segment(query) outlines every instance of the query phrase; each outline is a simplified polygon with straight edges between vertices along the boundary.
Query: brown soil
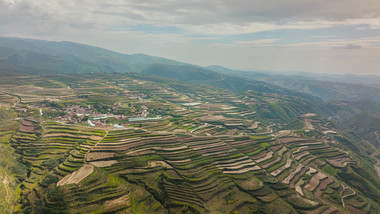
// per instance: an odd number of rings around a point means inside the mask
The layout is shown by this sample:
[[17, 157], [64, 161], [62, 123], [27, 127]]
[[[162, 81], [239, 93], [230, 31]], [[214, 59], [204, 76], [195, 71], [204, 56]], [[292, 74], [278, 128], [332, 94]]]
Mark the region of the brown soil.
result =
[[284, 170], [290, 167], [292, 162], [292, 161], [289, 157], [288, 155], [287, 160], [287, 161], [285, 165], [281, 167], [270, 173], [271, 175], [276, 177], [278, 175]]
[[159, 167], [169, 168], [173, 168], [173, 167], [164, 161], [150, 161], [148, 164], [148, 168]]
[[104, 209], [106, 212], [110, 212], [120, 210], [122, 208], [127, 207], [131, 205], [130, 200], [130, 195], [128, 194], [113, 200], [106, 201], [104, 204]]
[[285, 146], [282, 148], [277, 152], [279, 156], [280, 154], [280, 157], [283, 153], [287, 151], [287, 147]]
[[88, 176], [92, 173], [94, 169], [93, 165], [87, 164], [86, 164], [76, 171], [72, 173], [67, 175], [63, 178], [57, 183], [57, 186], [61, 186], [67, 184], [77, 184]]
[[[264, 157], [266, 157], [264, 156], [268, 153], [266, 152], [268, 151], [264, 150], [262, 151], [257, 154], [250, 156], [252, 159], [257, 160], [255, 159], [260, 159]], [[247, 153], [249, 153], [248, 151]]]
[[247, 129], [257, 129], [260, 122], [256, 121]]
[[290, 187], [293, 188], [295, 187], [295, 183], [306, 173], [306, 167], [304, 168], [292, 178], [289, 184]]
[[310, 153], [308, 151], [304, 151], [300, 153], [295, 156], [294, 159], [298, 161], [299, 160], [303, 157], [309, 155]]
[[228, 174], [240, 174], [245, 173], [251, 171], [258, 170], [261, 168], [257, 166], [253, 166], [253, 167], [246, 168], [238, 170], [232, 171], [223, 171], [223, 173]]
[[288, 143], [297, 141], [302, 140], [304, 139], [293, 137], [287, 137], [285, 138], [280, 138], [279, 140], [284, 143]]
[[180, 146], [178, 147], [169, 147], [165, 148], [161, 147], [155, 147], [152, 149], [157, 150], [169, 151], [173, 151], [187, 149], [189, 148], [186, 146]]
[[[100, 136], [91, 136], [89, 137], [91, 140], [98, 141], [101, 140], [103, 137]], [[83, 136], [83, 137], [87, 137], [87, 136]], [[81, 136], [82, 137], [82, 136]]]
[[301, 178], [295, 185], [295, 189], [297, 192], [303, 196], [304, 194], [302, 189], [301, 186], [302, 184], [303, 186], [304, 182]]
[[216, 143], [204, 145], [194, 146], [196, 145], [194, 145], [190, 147], [194, 150], [197, 150], [209, 148], [216, 147], [224, 146], [227, 144], [223, 142], [219, 142], [221, 143]]
[[280, 161], [281, 161], [281, 157], [277, 157], [276, 159], [262, 166], [262, 168], [266, 169], [267, 168], [275, 164]]
[[33, 132], [34, 130], [34, 126], [29, 126], [21, 125], [19, 129], [19, 131], [24, 132]]
[[336, 167], [344, 167], [348, 164], [346, 163], [353, 162], [350, 158], [346, 157], [342, 158], [332, 159], [326, 159], [327, 162]]
[[273, 152], [271, 151], [267, 153], [265, 153], [267, 154], [263, 157], [259, 159], [256, 159], [255, 162], [258, 163], [262, 162], [269, 159], [273, 157]]
[[220, 164], [214, 165], [219, 168], [231, 167], [240, 165], [248, 163], [250, 163], [255, 164], [251, 161], [253, 160], [247, 159], [237, 162], [228, 163], [222, 164]]
[[101, 159], [114, 157], [116, 153], [112, 152], [90, 152], [87, 156], [87, 160], [85, 161], [93, 161]]
[[91, 164], [97, 167], [105, 167], [112, 166], [114, 164], [119, 163], [115, 160], [111, 160], [107, 161], [100, 161], [88, 162]]
[[255, 163], [251, 162], [250, 163], [238, 164], [240, 165], [232, 166], [225, 166], [221, 168], [223, 169], [231, 170], [240, 169], [247, 166], [255, 166]]
[[317, 189], [315, 193], [315, 195], [317, 198], [321, 198], [320, 197], [322, 194], [322, 190], [326, 189], [326, 187], [330, 184], [334, 182], [335, 181], [331, 178], [327, 178], [329, 179], [324, 179], [324, 180], [320, 182], [320, 184]]
[[174, 160], [168, 161], [171, 163], [180, 163], [189, 162], [192, 160], [190, 159], [185, 159], [181, 160]]
[[34, 123], [26, 120], [22, 120], [21, 123], [26, 126], [34, 126]]
[[281, 130], [283, 131], [278, 131], [278, 132], [274, 134], [277, 138], [283, 137], [287, 136], [291, 134], [291, 131], [289, 130]]
[[289, 184], [291, 179], [298, 173], [302, 170], [303, 166], [302, 164], [299, 164], [295, 170], [295, 171], [292, 172], [288, 175], [289, 176], [285, 178], [282, 182], [286, 184]]
[[313, 176], [309, 181], [308, 184], [305, 185], [305, 189], [312, 191], [319, 185], [320, 180], [325, 178], [328, 177], [324, 174], [320, 172], [319, 172]]

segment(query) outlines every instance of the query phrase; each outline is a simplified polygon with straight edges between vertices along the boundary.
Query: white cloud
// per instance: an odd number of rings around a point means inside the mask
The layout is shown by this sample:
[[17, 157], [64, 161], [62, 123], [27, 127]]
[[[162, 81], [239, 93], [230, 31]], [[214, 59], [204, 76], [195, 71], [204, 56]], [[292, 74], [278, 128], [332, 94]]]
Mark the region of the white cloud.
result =
[[[217, 64], [238, 68], [277, 70], [308, 70], [316, 72], [329, 71], [355, 72], [355, 69], [365, 69], [370, 72], [379, 67], [378, 56], [380, 45], [380, 37], [365, 37], [354, 39], [326, 37], [320, 42], [296, 42], [292, 44], [279, 44], [278, 38], [262, 38], [250, 41], [239, 41], [232, 39], [229, 44], [213, 44], [221, 37], [269, 31], [274, 31], [289, 29], [303, 30], [332, 28], [340, 26], [355, 26], [364, 32], [374, 29], [380, 29], [380, 1], [376, 0], [334, 0], [328, 2], [324, 0], [303, 1], [299, 0], [172, 0], [115, 0], [106, 2], [102, 1], [86, 0], [45, 1], [39, 0], [0, 0], [0, 35], [38, 38], [52, 40], [69, 40], [108, 48], [125, 53], [141, 52], [204, 65]], [[165, 27], [170, 26], [182, 29], [185, 33], [168, 34], [164, 32], [159, 34], [146, 34], [132, 31], [132, 26], [140, 24]], [[353, 51], [331, 49], [335, 47], [343, 47], [349, 44], [354, 44], [364, 48]]]
[[245, 41], [239, 41], [235, 42], [235, 44], [250, 45], [254, 45], [271, 44], [275, 43], [279, 40], [277, 39], [257, 39], [259, 40]]
[[68, 26], [68, 27], [88, 29], [93, 28], [103, 29], [113, 27], [126, 27], [139, 24], [147, 24], [165, 26], [175, 26], [186, 30], [190, 33], [213, 35], [232, 35], [284, 29], [315, 29], [326, 28], [338, 25], [368, 25], [370, 29], [380, 29], [380, 2], [376, 0], [368, 0], [364, 3], [356, 0], [336, 0], [328, 3], [321, 0], [311, 1], [287, 0], [240, 0], [236, 1], [228, 0], [191, 1], [187, 0], [164, 0], [160, 1], [150, 0], [143, 1], [131, 0], [117, 0], [105, 3], [97, 1], [87, 0], [44, 1], [40, 0], [29, 1], [25, 0], [0, 0], [0, 16], [3, 25], [17, 25], [21, 28], [27, 25], [38, 25], [50, 29], [52, 24], [58, 28]]

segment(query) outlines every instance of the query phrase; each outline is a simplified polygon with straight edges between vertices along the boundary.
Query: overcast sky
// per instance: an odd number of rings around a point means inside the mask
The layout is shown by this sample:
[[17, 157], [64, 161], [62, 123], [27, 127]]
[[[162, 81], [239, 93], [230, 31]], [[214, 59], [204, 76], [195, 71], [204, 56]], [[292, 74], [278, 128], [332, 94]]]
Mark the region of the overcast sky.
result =
[[289, 71], [302, 71], [328, 73], [380, 74], [380, 0], [208, 0], [116, 0], [108, 1], [90, 0], [0, 0], [0, 36], [12, 36], [61, 41], [61, 40], [78, 42], [97, 46], [123, 53], [142, 53], [159, 56], [204, 66], [211, 65], [220, 65], [235, 69]]

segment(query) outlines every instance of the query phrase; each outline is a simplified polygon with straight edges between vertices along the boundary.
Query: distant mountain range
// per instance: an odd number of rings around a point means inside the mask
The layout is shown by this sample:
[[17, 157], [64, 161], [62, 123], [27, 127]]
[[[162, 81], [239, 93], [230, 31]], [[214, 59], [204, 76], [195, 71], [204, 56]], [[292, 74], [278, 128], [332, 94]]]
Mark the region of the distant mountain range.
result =
[[[240, 71], [218, 66], [203, 67], [167, 59], [140, 54], [122, 54], [100, 48], [69, 42], [58, 42], [13, 38], [0, 38], [0, 154], [0, 175], [4, 180], [4, 199], [0, 209], [12, 210], [16, 213], [142, 213], [376, 213], [380, 208], [380, 91], [376, 77], [360, 76], [357, 83], [349, 76], [305, 74], [284, 74], [268, 71]], [[105, 114], [102, 120], [97, 116]]]
[[370, 142], [377, 148], [380, 146], [380, 113], [376, 113], [370, 112], [366, 111], [368, 112], [362, 112], [356, 115], [343, 123], [342, 126], [347, 129], [355, 133], [362, 138]]
[[[357, 101], [366, 98], [380, 102], [380, 77], [372, 76], [335, 75], [299, 73], [284, 75], [276, 72], [258, 71], [241, 71], [229, 69], [221, 66], [213, 66], [203, 67], [184, 63], [169, 59], [141, 54], [122, 54], [104, 49], [72, 42], [58, 42], [17, 38], [1, 37], [0, 42], [0, 66], [9, 68], [15, 66], [22, 70], [21, 67], [28, 67], [27, 71], [35, 73], [86, 73], [135, 72], [194, 83], [207, 84], [228, 89], [240, 93], [250, 90], [266, 93], [276, 93], [300, 97], [317, 102], [335, 100]], [[354, 83], [355, 79], [359, 82]]]
[[0, 38], [0, 61], [7, 63], [19, 65], [25, 65], [30, 67], [43, 68], [48, 68], [51, 70], [68, 73], [73, 72], [138, 72], [144, 69], [146, 64], [160, 63], [168, 65], [183, 65], [183, 63], [163, 58], [150, 56], [142, 54], [134, 54], [132, 55], [122, 54], [104, 49], [86, 45], [70, 42], [57, 42], [37, 40], [16, 38]]
[[380, 76], [342, 75], [306, 73], [296, 73], [292, 72], [288, 73], [283, 73], [268, 71], [239, 71], [233, 70], [219, 66], [209, 66], [208, 68], [214, 71], [233, 74], [237, 76], [244, 77], [273, 84], [279, 86], [296, 91], [313, 95], [318, 97], [326, 101], [341, 99], [341, 100], [356, 101], [365, 98], [371, 99], [375, 101], [380, 101]]
[[209, 84], [215, 86], [229, 89], [235, 92], [241, 93], [247, 90], [253, 90], [265, 93], [277, 93], [285, 95], [298, 96], [313, 101], [322, 102], [319, 98], [280, 87], [260, 81], [250, 80], [243, 78], [217, 72], [211, 70], [203, 67], [179, 62], [172, 60], [140, 54], [127, 55], [118, 53], [104, 49], [76, 43], [68, 42], [55, 42], [38, 40], [14, 38], [0, 38], [0, 62], [5, 67], [11, 65], [20, 67], [21, 66], [31, 68], [28, 72], [41, 73], [87, 73], [138, 72], [147, 75], [151, 75], [175, 79], [188, 82]]

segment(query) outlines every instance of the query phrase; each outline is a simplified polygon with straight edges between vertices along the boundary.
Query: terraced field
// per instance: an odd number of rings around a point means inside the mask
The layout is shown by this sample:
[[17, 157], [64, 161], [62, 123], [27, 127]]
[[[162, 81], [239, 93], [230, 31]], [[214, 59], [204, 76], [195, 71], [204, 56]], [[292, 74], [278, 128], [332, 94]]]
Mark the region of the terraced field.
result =
[[76, 170], [83, 165], [83, 158], [90, 147], [94, 145], [104, 136], [105, 132], [100, 130], [90, 130], [86, 128], [76, 128], [60, 125], [56, 123], [41, 123], [30, 118], [29, 120], [22, 120], [20, 127], [10, 140], [17, 153], [20, 155], [20, 161], [31, 168], [27, 178], [23, 182], [20, 187], [20, 198], [21, 202], [25, 200], [31, 203], [37, 200], [40, 196], [39, 190], [47, 186], [44, 182], [45, 178], [59, 176], [63, 176]]
[[[290, 98], [286, 99], [272, 94], [262, 94], [253, 91], [242, 94], [236, 94], [226, 90], [207, 86], [188, 85], [175, 82], [170, 83], [152, 82], [153, 77], [143, 77], [114, 74], [94, 76], [75, 78], [64, 76], [53, 76], [56, 80], [45, 82], [33, 78], [33, 85], [7, 87], [0, 95], [0, 149], [8, 154], [1, 160], [0, 196], [4, 198], [0, 212], [7, 213], [243, 213], [341, 213], [353, 212], [374, 213], [380, 209], [375, 199], [380, 199], [380, 195], [376, 190], [376, 173], [369, 170], [371, 159], [362, 159], [354, 151], [351, 142], [335, 130], [329, 121], [321, 120], [314, 114], [305, 114], [288, 125], [271, 123], [263, 119], [263, 111], [270, 115], [269, 109], [276, 103], [291, 102]], [[97, 124], [89, 125], [88, 119]]]
[[[48, 187], [63, 193], [67, 199], [63, 200], [68, 210], [75, 210], [80, 212], [129, 210], [135, 212], [143, 210], [147, 212], [163, 212], [167, 210], [174, 213], [184, 211], [204, 213], [214, 212], [218, 213], [233, 212], [241, 213], [252, 212], [275, 212], [279, 206], [288, 213], [309, 210], [324, 210], [328, 207], [315, 197], [297, 193], [297, 181], [305, 172], [304, 168], [314, 169], [307, 165], [303, 165], [295, 160], [289, 147], [270, 136], [245, 137], [181, 136], [168, 132], [152, 132], [141, 129], [113, 130], [105, 132], [100, 130], [62, 125], [55, 123], [40, 123], [30, 120], [21, 121], [21, 129], [11, 138], [16, 150], [22, 152], [24, 162], [30, 164], [32, 170], [20, 188], [20, 200], [35, 204], [52, 196], [43, 189]], [[319, 173], [309, 173], [313, 177], [304, 182], [307, 186], [300, 188], [304, 191], [323, 190], [330, 183], [325, 183]], [[293, 183], [293, 189], [288, 187], [286, 183]], [[39, 156], [34, 155], [38, 148]], [[323, 186], [317, 189], [319, 183]]]
[[[227, 208], [229, 212], [265, 211], [272, 212], [276, 206], [282, 206], [290, 212], [308, 209], [322, 209], [318, 200], [305, 198], [297, 194], [295, 190], [290, 189], [280, 183], [297, 183], [292, 179], [300, 173], [305, 173], [304, 166], [300, 164], [293, 167], [293, 162], [287, 148], [270, 137], [263, 140], [254, 140], [248, 137], [179, 137], [174, 134], [159, 134], [141, 130], [119, 130], [111, 131], [105, 134], [98, 131], [82, 130], [69, 130], [56, 124], [44, 124], [44, 135], [40, 139], [46, 143], [46, 149], [70, 145], [69, 141], [51, 144], [53, 136], [56, 140], [73, 135], [82, 136], [87, 142], [71, 147], [70, 153], [61, 164], [54, 168], [53, 173], [39, 176], [55, 176], [61, 179], [57, 184], [67, 192], [82, 192], [76, 189], [68, 188], [73, 185], [77, 188], [95, 177], [97, 173], [103, 173], [104, 180], [117, 179], [110, 187], [115, 194], [107, 195], [111, 198], [101, 198], [108, 190], [100, 187], [105, 183], [90, 183], [95, 189], [100, 188], [102, 193], [93, 193], [98, 200], [80, 205], [75, 203], [74, 196], [70, 195], [70, 209], [81, 210], [107, 210], [111, 203], [116, 203], [120, 208], [137, 209], [130, 207], [133, 202], [122, 202], [133, 198], [127, 187], [130, 183], [142, 184], [146, 191], [145, 195], [155, 201], [157, 210], [165, 208], [175, 212], [185, 209], [202, 213], [211, 212], [217, 212], [224, 213]], [[307, 191], [312, 191], [324, 177], [317, 173], [306, 186]], [[300, 201], [306, 204], [295, 208], [288, 205], [291, 200]], [[23, 193], [30, 191], [32, 182], [28, 180], [29, 185], [23, 189]], [[99, 205], [100, 201], [104, 202], [103, 207]], [[28, 159], [31, 163], [37, 160]], [[97, 206], [89, 205], [96, 202]], [[289, 193], [283, 195], [284, 190]], [[56, 152], [57, 157], [61, 154]]]

